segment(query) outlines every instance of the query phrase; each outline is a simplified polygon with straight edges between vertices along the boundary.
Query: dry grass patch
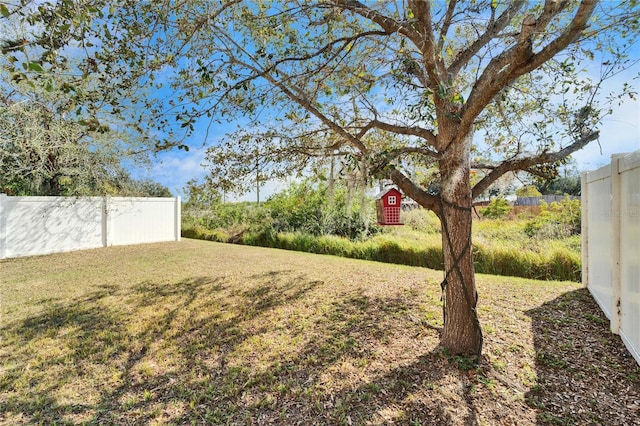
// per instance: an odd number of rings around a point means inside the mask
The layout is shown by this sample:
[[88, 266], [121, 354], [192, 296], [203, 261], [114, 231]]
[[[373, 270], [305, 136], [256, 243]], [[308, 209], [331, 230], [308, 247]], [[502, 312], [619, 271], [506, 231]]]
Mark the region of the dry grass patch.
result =
[[424, 269], [275, 250], [187, 240], [175, 243], [113, 248], [1, 261], [0, 424], [334, 424], [633, 424], [640, 416], [640, 370], [617, 337], [608, 333], [606, 322], [587, 292], [568, 282], [546, 282], [479, 275], [480, 316], [485, 332], [485, 355], [478, 369], [464, 357], [451, 357], [438, 348], [441, 313], [439, 283], [443, 273]]

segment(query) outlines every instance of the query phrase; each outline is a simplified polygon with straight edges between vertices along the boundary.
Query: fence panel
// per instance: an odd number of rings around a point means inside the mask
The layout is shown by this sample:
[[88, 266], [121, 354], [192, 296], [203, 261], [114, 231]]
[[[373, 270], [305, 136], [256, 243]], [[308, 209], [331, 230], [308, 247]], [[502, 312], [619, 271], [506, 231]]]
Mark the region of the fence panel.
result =
[[611, 330], [619, 334], [636, 361], [640, 364], [640, 151], [625, 155], [614, 155], [610, 165], [591, 172], [584, 172], [582, 176], [583, 256], [583, 284], [588, 287], [591, 293], [611, 322]]
[[176, 237], [176, 230], [175, 226], [176, 214], [175, 200], [166, 198], [133, 198], [116, 197], [109, 199], [109, 211], [111, 215], [111, 245], [124, 245], [140, 243], [147, 243], [173, 240], [179, 237], [179, 233]]
[[[561, 202], [568, 196], [564, 195], [542, 195], [544, 196], [532, 197], [517, 197], [515, 205], [522, 206], [537, 206], [541, 204], [541, 200], [548, 204], [555, 202]], [[580, 197], [574, 196], [569, 196], [569, 198], [574, 199], [580, 199]]]
[[106, 246], [180, 240], [180, 198], [60, 197], [10, 197], [0, 193], [0, 259], [94, 248]]
[[102, 198], [90, 198], [80, 201], [76, 199], [67, 197], [13, 197], [1, 196], [0, 202], [2, 206], [0, 210], [4, 237], [0, 243], [0, 258], [47, 254], [58, 252], [95, 248], [102, 246]]
[[[588, 228], [582, 232], [583, 238], [588, 236], [588, 243], [587, 252], [594, 255], [587, 256], [586, 271], [583, 271], [583, 280], [587, 277], [589, 290], [608, 318], [612, 318], [613, 310], [613, 289], [611, 277], [612, 271], [610, 254], [612, 250], [612, 240], [611, 236], [612, 228], [609, 200], [611, 192], [611, 177], [610, 168], [608, 167], [588, 174], [586, 191], [582, 192], [583, 215], [587, 218]], [[595, 252], [594, 247], [598, 248], [599, 255]]]
[[621, 312], [620, 327], [620, 335], [627, 345], [634, 349], [636, 358], [640, 362], [640, 213], [640, 150], [634, 155], [627, 156], [621, 159], [619, 164], [621, 201], [619, 212], [612, 212], [619, 217], [621, 230], [620, 237], [620, 308]]

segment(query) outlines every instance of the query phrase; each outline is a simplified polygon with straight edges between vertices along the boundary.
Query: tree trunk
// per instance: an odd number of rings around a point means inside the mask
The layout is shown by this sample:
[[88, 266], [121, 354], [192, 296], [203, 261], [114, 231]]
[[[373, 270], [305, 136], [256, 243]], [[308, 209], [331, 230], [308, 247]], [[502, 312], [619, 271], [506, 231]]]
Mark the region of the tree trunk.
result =
[[477, 295], [475, 283], [471, 241], [472, 217], [472, 200], [469, 180], [470, 176], [469, 155], [471, 136], [465, 142], [454, 145], [440, 161], [441, 185], [440, 195], [441, 203], [440, 209], [445, 275], [443, 283], [444, 323], [441, 345], [453, 354], [480, 355], [482, 348], [482, 334], [476, 311]]

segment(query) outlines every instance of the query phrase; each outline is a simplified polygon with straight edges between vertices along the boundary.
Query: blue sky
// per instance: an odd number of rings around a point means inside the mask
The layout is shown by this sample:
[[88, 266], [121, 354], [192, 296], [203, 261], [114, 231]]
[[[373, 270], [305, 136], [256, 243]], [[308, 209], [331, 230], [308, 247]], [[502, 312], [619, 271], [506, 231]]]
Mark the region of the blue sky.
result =
[[[593, 170], [607, 164], [613, 154], [633, 152], [640, 149], [640, 98], [635, 100], [628, 99], [620, 106], [616, 106], [612, 115], [605, 117], [600, 128], [600, 140], [592, 143], [573, 155], [580, 171]], [[176, 195], [184, 196], [182, 189], [190, 179], [202, 179], [208, 172], [202, 165], [205, 156], [206, 146], [215, 145], [222, 136], [228, 131], [234, 131], [237, 127], [237, 123], [233, 122], [215, 126], [209, 133], [208, 138], [203, 147], [204, 131], [195, 133], [188, 142], [191, 148], [188, 152], [181, 150], [174, 150], [159, 154], [153, 160], [153, 165], [147, 170], [138, 170], [136, 175], [154, 180], [166, 186]], [[636, 64], [634, 67], [606, 82], [603, 93], [607, 93], [609, 88], [613, 88], [625, 81], [632, 82], [636, 90], [640, 90], [638, 80], [631, 79], [640, 72], [640, 64]], [[268, 182], [260, 192], [260, 198], [263, 200], [270, 195], [285, 188], [287, 182]], [[254, 191], [239, 197], [233, 195], [230, 199], [255, 201], [256, 195]]]
[[[135, 177], [151, 179], [166, 186], [176, 195], [184, 195], [182, 189], [190, 179], [202, 179], [208, 172], [203, 166], [206, 148], [217, 144], [226, 133], [235, 131], [244, 122], [236, 121], [211, 126], [208, 133], [204, 130], [205, 124], [198, 127], [194, 133], [185, 143], [190, 146], [189, 152], [175, 149], [171, 151], [159, 153], [154, 159], [150, 169], [133, 172]], [[626, 153], [640, 150], [640, 98], [635, 100], [627, 98], [621, 106], [614, 106], [614, 114], [604, 117], [600, 129], [600, 138], [572, 156], [579, 171], [594, 170], [607, 164], [613, 154]], [[623, 83], [629, 83], [640, 93], [640, 81], [632, 79], [640, 74], [640, 63], [636, 63], [629, 69], [604, 82], [600, 92], [602, 97], [613, 91], [619, 90]], [[283, 189], [287, 186], [287, 182], [268, 182], [260, 192], [260, 200], [265, 199], [275, 192]], [[248, 200], [256, 200], [255, 191], [239, 197], [231, 195], [231, 199]], [[597, 59], [594, 63], [591, 77], [593, 81], [599, 81], [599, 73], [594, 69], [600, 65]], [[636, 59], [640, 60], [640, 52], [635, 52]]]

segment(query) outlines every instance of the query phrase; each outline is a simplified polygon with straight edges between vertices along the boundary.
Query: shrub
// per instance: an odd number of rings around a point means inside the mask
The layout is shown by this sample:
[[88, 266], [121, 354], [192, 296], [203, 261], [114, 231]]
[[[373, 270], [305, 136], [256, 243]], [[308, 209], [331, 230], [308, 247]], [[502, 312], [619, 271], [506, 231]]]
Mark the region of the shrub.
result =
[[189, 227], [183, 227], [181, 232], [181, 236], [185, 238], [199, 239], [204, 240], [219, 242], [227, 242], [230, 237], [228, 234], [221, 231], [211, 230], [206, 229], [199, 226], [191, 226]]
[[532, 185], [527, 185], [529, 186], [524, 186], [517, 189], [515, 194], [519, 197], [539, 197], [543, 195], [541, 193], [536, 186]]
[[[420, 209], [403, 212], [405, 226], [391, 227], [368, 226], [359, 213], [360, 206], [356, 202], [351, 210], [346, 209], [346, 191], [338, 191], [331, 206], [327, 205], [325, 187], [304, 183], [295, 185], [260, 206], [250, 203], [217, 204], [196, 210], [187, 208], [183, 215], [183, 237], [309, 252], [439, 269], [443, 267], [439, 220], [432, 212]], [[504, 198], [495, 198], [482, 213], [483, 217], [501, 219], [479, 221], [474, 228], [474, 264], [477, 272], [540, 279], [565, 279], [579, 281], [580, 277], [580, 201], [567, 198], [558, 203], [541, 204], [539, 215], [531, 219], [504, 221], [511, 208]]]
[[350, 207], [346, 189], [339, 186], [335, 188], [332, 202], [329, 201], [327, 184], [314, 184], [308, 180], [298, 183], [294, 183], [287, 189], [269, 198], [265, 205], [273, 219], [273, 227], [278, 232], [299, 232], [316, 236], [323, 235], [333, 235], [356, 239], [375, 233], [376, 229], [368, 225], [372, 222], [374, 210], [370, 208], [368, 214], [362, 214], [362, 209], [368, 209], [369, 205], [363, 206], [352, 200]]
[[546, 239], [551, 239], [566, 238], [580, 233], [581, 227], [581, 203], [579, 199], [572, 199], [567, 196], [562, 201], [549, 204], [542, 201], [540, 205], [540, 213], [525, 225], [524, 232], [530, 237], [534, 237]]
[[425, 209], [420, 208], [402, 212], [402, 221], [406, 227], [408, 227], [413, 230], [432, 234], [433, 233], [440, 233], [440, 221], [434, 213]]
[[481, 215], [485, 218], [494, 219], [500, 219], [506, 217], [512, 209], [512, 207], [506, 199], [502, 197], [496, 197], [491, 200], [488, 206], [481, 211]]

